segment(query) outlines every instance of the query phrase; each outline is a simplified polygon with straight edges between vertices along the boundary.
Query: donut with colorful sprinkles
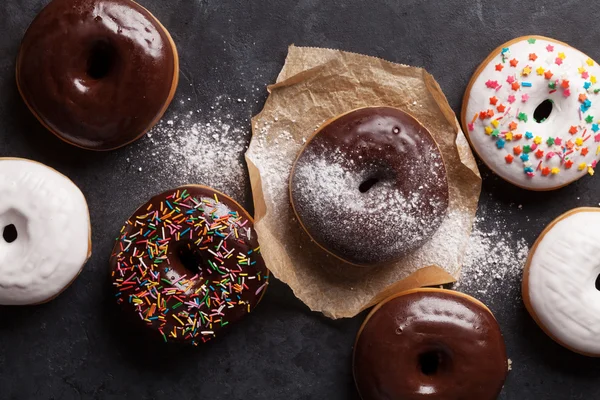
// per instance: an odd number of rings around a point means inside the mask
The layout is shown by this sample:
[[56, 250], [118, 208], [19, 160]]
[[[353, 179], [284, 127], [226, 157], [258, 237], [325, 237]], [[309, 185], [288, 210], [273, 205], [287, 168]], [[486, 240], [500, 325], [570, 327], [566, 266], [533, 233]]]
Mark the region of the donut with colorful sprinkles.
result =
[[509, 41], [493, 51], [479, 67], [468, 85], [463, 101], [461, 120], [471, 145], [485, 164], [494, 172], [507, 181], [522, 188], [539, 191], [552, 190], [565, 186], [587, 174], [592, 175], [600, 156], [600, 86], [600, 67], [590, 57], [566, 44], [549, 38], [538, 36], [526, 36]]
[[166, 342], [188, 343], [195, 345], [208, 341], [229, 325], [239, 320], [255, 308], [266, 291], [269, 279], [269, 273], [262, 258], [252, 218], [237, 202], [225, 195], [210, 188], [197, 185], [187, 185], [155, 196], [137, 210], [124, 225], [119, 235], [110, 260], [111, 279], [117, 301], [123, 308]]

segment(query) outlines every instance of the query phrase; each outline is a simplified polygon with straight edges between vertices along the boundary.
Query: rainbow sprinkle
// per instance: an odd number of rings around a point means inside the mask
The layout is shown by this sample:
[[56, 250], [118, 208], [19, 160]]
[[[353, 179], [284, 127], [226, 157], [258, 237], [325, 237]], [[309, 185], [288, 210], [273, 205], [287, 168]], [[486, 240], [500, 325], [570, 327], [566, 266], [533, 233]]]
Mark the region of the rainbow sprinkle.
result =
[[156, 330], [164, 341], [184, 341], [195, 345], [213, 338], [219, 330], [242, 317], [257, 305], [268, 284], [269, 273], [261, 256], [257, 238], [250, 219], [233, 201], [207, 188], [196, 186], [188, 186], [158, 195], [140, 209], [127, 221], [118, 238], [111, 259], [111, 277], [118, 302], [133, 312], [148, 326]]

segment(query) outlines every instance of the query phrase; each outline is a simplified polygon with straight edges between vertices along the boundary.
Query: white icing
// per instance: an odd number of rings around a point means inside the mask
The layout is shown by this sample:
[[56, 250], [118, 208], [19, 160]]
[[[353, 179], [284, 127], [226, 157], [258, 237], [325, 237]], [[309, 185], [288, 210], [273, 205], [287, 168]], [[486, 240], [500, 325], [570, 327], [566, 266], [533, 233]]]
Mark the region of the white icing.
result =
[[530, 303], [539, 321], [555, 339], [578, 352], [600, 356], [600, 291], [596, 289], [595, 283], [600, 271], [600, 240], [600, 212], [581, 211], [562, 219], [545, 234], [539, 243], [531, 259], [528, 275], [528, 288]]
[[[54, 170], [36, 162], [20, 159], [0, 159], [0, 304], [13, 305], [34, 304], [48, 300], [60, 293], [78, 274], [88, 257], [91, 228], [86, 200], [76, 185], [68, 179]], [[4, 229], [13, 224], [17, 231], [17, 239], [9, 243], [4, 237]]]
[[[595, 138], [600, 132], [591, 131], [600, 120], [600, 95], [593, 93], [600, 85], [593, 82], [596, 78], [600, 81], [600, 67], [587, 56], [576, 49], [543, 39], [537, 39], [531, 44], [525, 39], [509, 46], [504, 58], [501, 51], [485, 66], [474, 82], [468, 97], [465, 116], [466, 130], [473, 147], [479, 155], [492, 170], [507, 181], [526, 188], [541, 190], [554, 188], [568, 184], [592, 171], [599, 157], [597, 153], [600, 137]], [[523, 139], [506, 141], [504, 149], [497, 148], [497, 139], [485, 133], [485, 127], [495, 128], [491, 125], [492, 120], [502, 116], [497, 129], [501, 132], [510, 132], [509, 125], [513, 121], [519, 125], [512, 134], [523, 134]], [[544, 153], [541, 159], [532, 151], [529, 155], [529, 161], [523, 161], [513, 151], [514, 146], [532, 145], [536, 136], [541, 137], [541, 144], [537, 145]], [[554, 107], [548, 119], [540, 123], [533, 118], [536, 107], [546, 99], [554, 101]], [[559, 156], [568, 153], [569, 149], [564, 150], [566, 143], [591, 135], [582, 145], [575, 145], [572, 152], [563, 159]], [[581, 112], [580, 94], [585, 94], [592, 103], [588, 110]], [[481, 119], [478, 114], [489, 109], [495, 111], [492, 118]], [[515, 91], [507, 80], [512, 75], [521, 86]], [[562, 145], [547, 145], [548, 137], [562, 139]], [[557, 174], [542, 175], [543, 167], [559, 169]], [[540, 67], [546, 72], [550, 70], [553, 76], [549, 79], [537, 72]], [[561, 85], [564, 80], [568, 80], [570, 95], [566, 97], [565, 90]], [[498, 81], [500, 89], [487, 87], [487, 81]], [[551, 93], [548, 83], [558, 81], [556, 92]], [[528, 176], [523, 169], [530, 164], [535, 176]], [[527, 122], [517, 120], [519, 112], [527, 114]], [[526, 76], [521, 74], [527, 65], [532, 71]], [[575, 126], [579, 129], [575, 135], [569, 133], [571, 126]], [[495, 96], [499, 101], [495, 106], [490, 103], [490, 98]], [[511, 164], [505, 158], [509, 153], [515, 157]], [[566, 168], [567, 157], [574, 163], [570, 168]], [[501, 103], [507, 110], [500, 113], [497, 108]], [[516, 67], [509, 65], [512, 59], [519, 61]], [[584, 147], [588, 148], [588, 155], [580, 155]], [[512, 105], [508, 101], [510, 95], [516, 96]], [[532, 140], [525, 137], [526, 131], [533, 134]], [[501, 71], [496, 70], [497, 63], [504, 65]], [[587, 116], [593, 116], [593, 122], [585, 122]], [[551, 159], [546, 158], [551, 151], [556, 154]], [[536, 54], [537, 60], [530, 60], [530, 54]], [[557, 65], [557, 58], [562, 55], [561, 64]], [[477, 120], [471, 125], [474, 115], [478, 115]], [[524, 87], [522, 83], [531, 83], [531, 87]], [[526, 101], [522, 101], [523, 94], [529, 97]], [[585, 89], [586, 81], [591, 87]], [[550, 52], [547, 46], [554, 47]]]

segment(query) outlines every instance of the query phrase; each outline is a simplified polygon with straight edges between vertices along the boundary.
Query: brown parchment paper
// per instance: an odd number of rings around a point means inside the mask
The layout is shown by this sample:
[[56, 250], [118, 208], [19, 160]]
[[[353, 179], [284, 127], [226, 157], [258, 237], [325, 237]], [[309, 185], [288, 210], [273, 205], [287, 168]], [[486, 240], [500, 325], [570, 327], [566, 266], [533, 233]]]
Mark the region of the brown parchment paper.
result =
[[[455, 281], [459, 276], [481, 189], [481, 180], [471, 151], [454, 114], [440, 88], [432, 76], [422, 69], [393, 63], [377, 58], [335, 50], [292, 46], [276, 83], [268, 88], [270, 94], [261, 113], [252, 119], [253, 136], [246, 155], [255, 206], [255, 225], [266, 264], [275, 277], [289, 285], [297, 297], [312, 309], [332, 318], [352, 317], [396, 292], [418, 287], [439, 285]], [[448, 215], [439, 230], [427, 244], [390, 265], [374, 268], [355, 267], [340, 261], [319, 248], [300, 227], [291, 207], [288, 190], [289, 175], [294, 161], [305, 142], [323, 122], [342, 113], [364, 106], [393, 106], [410, 113], [426, 126], [439, 144], [447, 169], [450, 188], [450, 206]]]

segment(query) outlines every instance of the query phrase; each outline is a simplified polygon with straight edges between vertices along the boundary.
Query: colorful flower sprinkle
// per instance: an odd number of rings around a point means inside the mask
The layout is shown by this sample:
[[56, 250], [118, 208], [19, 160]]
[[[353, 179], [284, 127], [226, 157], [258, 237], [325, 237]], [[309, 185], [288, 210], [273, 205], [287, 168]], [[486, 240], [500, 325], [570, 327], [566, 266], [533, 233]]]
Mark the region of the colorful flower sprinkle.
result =
[[[531, 38], [526, 41], [532, 46], [523, 47], [522, 42], [504, 48], [485, 73], [484, 97], [495, 110], [493, 114], [487, 109], [479, 111], [480, 119], [469, 124], [470, 135], [475, 135], [479, 132], [485, 133], [491, 142], [504, 159], [506, 168], [514, 168], [507, 165], [522, 161], [523, 170], [528, 177], [541, 176], [550, 178], [575, 165], [580, 170], [592, 174], [596, 161], [586, 156], [596, 151], [600, 154], [600, 146], [594, 145], [590, 151], [589, 143], [600, 143], [600, 121], [596, 121], [592, 113], [592, 107], [597, 100], [595, 96], [600, 94], [600, 86], [596, 86], [598, 78], [594, 74], [595, 63], [589, 58], [579, 59], [570, 55], [566, 48], [561, 45]], [[553, 124], [541, 125], [549, 119], [549, 114], [538, 113], [539, 103], [529, 104], [533, 101], [550, 100], [549, 113], [562, 112], [561, 117], [572, 119], [571, 126], [566, 128], [564, 133], [552, 131]], [[565, 102], [578, 102], [575, 115], [564, 117], [564, 111], [574, 109], [564, 106]], [[553, 54], [542, 55], [546, 51]]]

